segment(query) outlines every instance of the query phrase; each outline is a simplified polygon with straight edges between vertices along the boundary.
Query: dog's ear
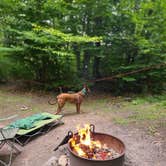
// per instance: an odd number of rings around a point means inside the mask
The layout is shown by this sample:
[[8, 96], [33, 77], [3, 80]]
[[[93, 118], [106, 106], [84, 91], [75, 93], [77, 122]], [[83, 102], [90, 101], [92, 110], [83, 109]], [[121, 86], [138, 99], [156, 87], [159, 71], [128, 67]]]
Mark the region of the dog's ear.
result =
[[84, 88], [88, 87], [87, 86], [84, 82], [83, 87]]
[[85, 82], [83, 85], [83, 88], [88, 89], [88, 86]]

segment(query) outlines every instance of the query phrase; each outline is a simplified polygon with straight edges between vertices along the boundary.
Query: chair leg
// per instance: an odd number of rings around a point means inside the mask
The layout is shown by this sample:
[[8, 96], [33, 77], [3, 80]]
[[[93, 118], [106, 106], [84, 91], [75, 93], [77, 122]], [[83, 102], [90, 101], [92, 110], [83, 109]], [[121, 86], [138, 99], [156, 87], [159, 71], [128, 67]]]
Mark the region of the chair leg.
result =
[[1, 160], [0, 159], [0, 164], [4, 166], [11, 166], [13, 153], [13, 149], [11, 148], [9, 157], [8, 162], [8, 163]]
[[[8, 166], [8, 164], [1, 160], [0, 161], [0, 165], [7, 166]], [[0, 150], [5, 144], [5, 142], [3, 141], [1, 142], [0, 143]]]
[[13, 154], [14, 150], [13, 152], [14, 149], [16, 153], [20, 153], [21, 152], [14, 144], [14, 143], [9, 140], [6, 140], [3, 144], [3, 145], [7, 144], [10, 148], [10, 152], [9, 156], [8, 163], [4, 162], [5, 161], [0, 160], [0, 164], [4, 166], [11, 166]]
[[1, 142], [0, 143], [0, 149], [4, 146], [5, 142], [3, 141]]
[[14, 149], [16, 152], [20, 153], [21, 151], [15, 146], [13, 142], [9, 141], [6, 141], [6, 143], [12, 148], [10, 149]]
[[8, 166], [9, 165], [4, 162], [5, 161], [0, 160], [0, 164], [4, 166]]

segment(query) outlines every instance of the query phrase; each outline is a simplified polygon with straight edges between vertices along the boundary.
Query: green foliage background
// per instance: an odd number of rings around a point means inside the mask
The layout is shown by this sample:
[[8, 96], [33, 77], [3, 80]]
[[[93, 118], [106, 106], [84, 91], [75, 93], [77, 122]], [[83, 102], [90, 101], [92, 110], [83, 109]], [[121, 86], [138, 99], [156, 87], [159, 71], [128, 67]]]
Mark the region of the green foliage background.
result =
[[[115, 75], [121, 73], [126, 73], [148, 67], [154, 65], [165, 63], [166, 59], [166, 44], [165, 40], [166, 36], [166, 5], [164, 0], [122, 0], [118, 1], [112, 0], [43, 0], [35, 1], [37, 0], [1, 0], [0, 5], [0, 63], [0, 81], [19, 80], [26, 80], [38, 82], [42, 88], [50, 89], [55, 87], [62, 86], [69, 88], [78, 88], [86, 80], [96, 79]], [[166, 67], [164, 65], [146, 71], [120, 77], [120, 78], [108, 81], [103, 81], [94, 85], [100, 89], [120, 93], [128, 91], [137, 92], [160, 92], [164, 90], [166, 77]]]

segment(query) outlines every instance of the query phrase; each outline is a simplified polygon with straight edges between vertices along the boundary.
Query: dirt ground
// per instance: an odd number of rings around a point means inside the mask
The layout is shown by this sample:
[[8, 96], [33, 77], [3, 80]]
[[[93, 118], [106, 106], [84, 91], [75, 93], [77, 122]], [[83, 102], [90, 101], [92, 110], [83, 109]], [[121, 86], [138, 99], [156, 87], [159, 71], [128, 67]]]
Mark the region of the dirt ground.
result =
[[107, 120], [103, 117], [96, 115], [92, 113], [86, 113], [86, 114], [67, 116], [63, 118], [64, 125], [55, 128], [45, 135], [40, 136], [32, 141], [22, 148], [22, 153], [17, 156], [13, 162], [12, 166], [41, 166], [48, 160], [53, 156], [59, 156], [59, 153], [63, 153], [59, 150], [56, 152], [52, 151], [56, 146], [66, 134], [70, 130], [75, 131], [75, 127], [79, 124], [91, 123], [96, 126], [96, 131], [113, 135], [123, 140], [126, 146], [126, 155], [125, 166], [165, 166], [166, 160], [166, 147], [162, 143], [162, 138], [158, 136], [159, 137], [152, 137], [148, 135], [142, 130], [131, 127], [123, 127], [114, 125], [112, 122]]
[[[49, 160], [53, 156], [58, 156], [63, 153], [64, 146], [59, 149], [58, 151], [54, 152], [53, 150], [62, 140], [69, 130], [76, 131], [76, 127], [79, 123], [80, 125], [87, 124], [95, 124], [95, 132], [107, 133], [119, 138], [124, 141], [126, 147], [125, 160], [125, 166], [166, 166], [166, 132], [165, 130], [158, 131], [155, 135], [148, 134], [144, 128], [133, 125], [120, 125], [116, 124], [112, 121], [111, 114], [107, 113], [101, 114], [93, 110], [89, 111], [88, 109], [83, 113], [79, 114], [75, 114], [75, 107], [69, 107], [70, 111], [68, 111], [68, 107], [65, 107], [65, 113], [66, 113], [62, 119], [64, 123], [63, 125], [53, 128], [51, 131], [44, 135], [41, 135], [34, 139], [25, 146], [20, 148], [22, 152], [14, 158], [13, 163], [12, 161], [12, 166], [43, 166], [45, 162]], [[47, 102], [47, 97], [32, 96], [31, 101], [29, 101], [29, 105], [33, 106], [33, 103], [38, 102], [39, 104]], [[48, 107], [48, 112], [54, 113], [53, 112], [54, 109], [55, 111], [55, 107], [49, 106], [46, 104], [42, 106], [44, 109]], [[5, 109], [8, 115], [8, 109], [5, 107], [13, 108], [4, 104], [1, 108], [1, 117], [3, 112]], [[27, 114], [25, 110], [22, 114], [22, 112], [18, 115], [23, 117], [33, 113], [28, 113]], [[20, 107], [21, 105], [17, 105], [14, 107]], [[2, 93], [1, 96], [5, 95], [7, 94]]]

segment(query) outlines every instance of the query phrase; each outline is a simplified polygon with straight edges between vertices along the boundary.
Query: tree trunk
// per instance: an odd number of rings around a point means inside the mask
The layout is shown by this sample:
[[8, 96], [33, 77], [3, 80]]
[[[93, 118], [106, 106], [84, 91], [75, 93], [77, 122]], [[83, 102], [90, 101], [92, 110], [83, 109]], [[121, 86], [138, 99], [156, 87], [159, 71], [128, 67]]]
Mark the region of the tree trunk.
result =
[[84, 53], [83, 66], [83, 76], [86, 80], [87, 79], [89, 78], [89, 74], [90, 60], [90, 56], [88, 51], [85, 51]]
[[81, 72], [81, 59], [79, 47], [76, 45], [74, 45], [74, 50], [76, 57], [76, 65], [77, 75], [80, 76]]
[[[93, 69], [93, 77], [95, 78], [99, 78], [100, 76], [100, 57], [94, 56]], [[96, 45], [96, 47], [100, 47], [100, 42], [97, 42]], [[100, 55], [100, 52], [99, 53]]]
[[99, 71], [100, 67], [100, 58], [95, 56], [94, 58], [93, 67], [93, 78], [100, 78], [100, 69]]
[[38, 77], [40, 82], [45, 83], [47, 79], [47, 73], [46, 75], [47, 71], [47, 60], [44, 56], [42, 59], [42, 66], [40, 67], [38, 72], [39, 76]]

